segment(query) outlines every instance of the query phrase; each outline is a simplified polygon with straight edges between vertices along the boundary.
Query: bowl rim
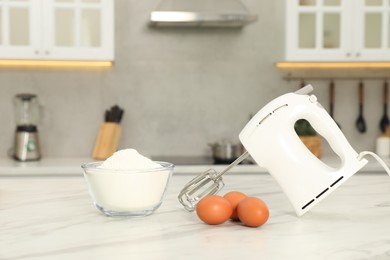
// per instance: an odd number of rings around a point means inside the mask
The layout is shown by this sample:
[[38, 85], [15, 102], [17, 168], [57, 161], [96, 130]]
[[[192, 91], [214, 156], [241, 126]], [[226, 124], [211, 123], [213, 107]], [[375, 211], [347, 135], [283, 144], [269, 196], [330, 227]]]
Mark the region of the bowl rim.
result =
[[90, 162], [84, 163], [80, 167], [87, 173], [88, 169], [93, 169], [93, 171], [103, 172], [107, 172], [108, 171], [114, 173], [124, 173], [128, 174], [135, 173], [144, 173], [160, 171], [167, 170], [172, 171], [175, 166], [173, 163], [161, 161], [153, 161], [156, 163], [161, 165], [161, 167], [142, 169], [119, 169], [101, 168], [97, 168], [105, 161], [94, 161]]

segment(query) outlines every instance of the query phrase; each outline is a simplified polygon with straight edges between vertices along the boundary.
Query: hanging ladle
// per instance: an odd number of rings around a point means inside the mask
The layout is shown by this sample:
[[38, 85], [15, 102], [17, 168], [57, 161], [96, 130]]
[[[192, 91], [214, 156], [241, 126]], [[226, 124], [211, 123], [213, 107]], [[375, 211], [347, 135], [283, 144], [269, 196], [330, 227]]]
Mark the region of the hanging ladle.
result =
[[389, 124], [389, 119], [387, 114], [387, 110], [388, 90], [388, 85], [387, 80], [384, 81], [383, 90], [383, 98], [384, 98], [383, 102], [383, 106], [384, 112], [383, 110], [383, 115], [380, 121], [380, 128], [383, 134], [385, 132], [387, 127]]
[[363, 112], [364, 94], [364, 85], [362, 81], [360, 81], [359, 84], [359, 115], [356, 121], [356, 126], [359, 132], [361, 133], [365, 133], [367, 129], [366, 128], [366, 124], [365, 120], [363, 116]]
[[[331, 80], [329, 87], [329, 112], [330, 116], [334, 119], [334, 108], [335, 92], [335, 85], [333, 80]], [[341, 128], [339, 124], [335, 121], [339, 128]]]

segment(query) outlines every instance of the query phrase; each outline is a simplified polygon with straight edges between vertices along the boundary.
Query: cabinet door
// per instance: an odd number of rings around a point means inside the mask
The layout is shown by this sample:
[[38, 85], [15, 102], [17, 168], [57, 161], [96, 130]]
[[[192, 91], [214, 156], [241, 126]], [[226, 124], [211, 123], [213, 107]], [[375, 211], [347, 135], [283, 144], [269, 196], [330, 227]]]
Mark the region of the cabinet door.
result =
[[114, 56], [113, 51], [113, 0], [43, 0], [45, 4], [44, 8], [43, 38], [43, 48], [45, 55], [44, 59], [61, 60], [113, 60]]
[[358, 0], [357, 2], [355, 19], [356, 23], [353, 28], [356, 32], [355, 45], [353, 53], [357, 60], [378, 61], [390, 60], [390, 0]]
[[39, 12], [40, 14], [39, 6], [40, 0], [0, 0], [0, 58], [7, 59], [24, 59], [28, 58], [33, 59], [39, 56], [40, 44], [40, 25]]
[[350, 57], [351, 40], [348, 28], [350, 24], [352, 12], [351, 1], [345, 0], [287, 0], [286, 47], [286, 59], [292, 61], [311, 61], [344, 60]]

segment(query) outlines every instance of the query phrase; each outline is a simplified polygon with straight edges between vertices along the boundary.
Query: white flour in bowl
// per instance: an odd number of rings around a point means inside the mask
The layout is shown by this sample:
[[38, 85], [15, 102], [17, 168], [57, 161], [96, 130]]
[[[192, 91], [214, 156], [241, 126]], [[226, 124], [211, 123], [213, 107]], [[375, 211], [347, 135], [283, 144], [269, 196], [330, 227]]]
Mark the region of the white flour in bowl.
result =
[[120, 150], [116, 152], [110, 157], [104, 161], [102, 165], [97, 168], [121, 170], [136, 170], [145, 169], [158, 168], [162, 166], [154, 162], [150, 159], [138, 153], [138, 151], [134, 149], [123, 149], [125, 150]]
[[117, 152], [97, 167], [98, 163], [93, 163], [84, 167], [84, 175], [87, 181], [91, 195], [97, 207], [106, 214], [112, 216], [136, 216], [149, 215], [160, 206], [174, 167], [169, 163], [157, 163], [141, 155], [135, 149], [125, 149]]

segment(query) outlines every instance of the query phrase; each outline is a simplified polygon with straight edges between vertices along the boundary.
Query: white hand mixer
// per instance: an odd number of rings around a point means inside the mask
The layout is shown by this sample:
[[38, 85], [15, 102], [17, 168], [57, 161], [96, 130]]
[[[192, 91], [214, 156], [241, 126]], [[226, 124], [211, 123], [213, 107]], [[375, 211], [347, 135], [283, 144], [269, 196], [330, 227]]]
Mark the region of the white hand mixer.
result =
[[[371, 152], [363, 152], [359, 154], [353, 149], [334, 120], [318, 102], [316, 96], [307, 94], [313, 90], [312, 85], [307, 85], [296, 92], [283, 95], [273, 100], [261, 109], [247, 124], [239, 135], [240, 140], [247, 151], [225, 169], [219, 173], [211, 169], [201, 174], [192, 180], [183, 188], [178, 197], [181, 204], [189, 211], [193, 211], [198, 201], [206, 195], [217, 193], [224, 186], [222, 175], [238, 164], [250, 154], [258, 165], [267, 169], [279, 184], [291, 203], [297, 215], [301, 216], [322, 200], [350, 177], [366, 165], [367, 160], [362, 158], [366, 155], [372, 155], [377, 159], [390, 175], [390, 171], [384, 162], [375, 154]], [[307, 120], [319, 134], [326, 139], [333, 150], [340, 157], [341, 163], [339, 168], [328, 166], [309, 151], [299, 138], [294, 129], [294, 123], [301, 118]]]

